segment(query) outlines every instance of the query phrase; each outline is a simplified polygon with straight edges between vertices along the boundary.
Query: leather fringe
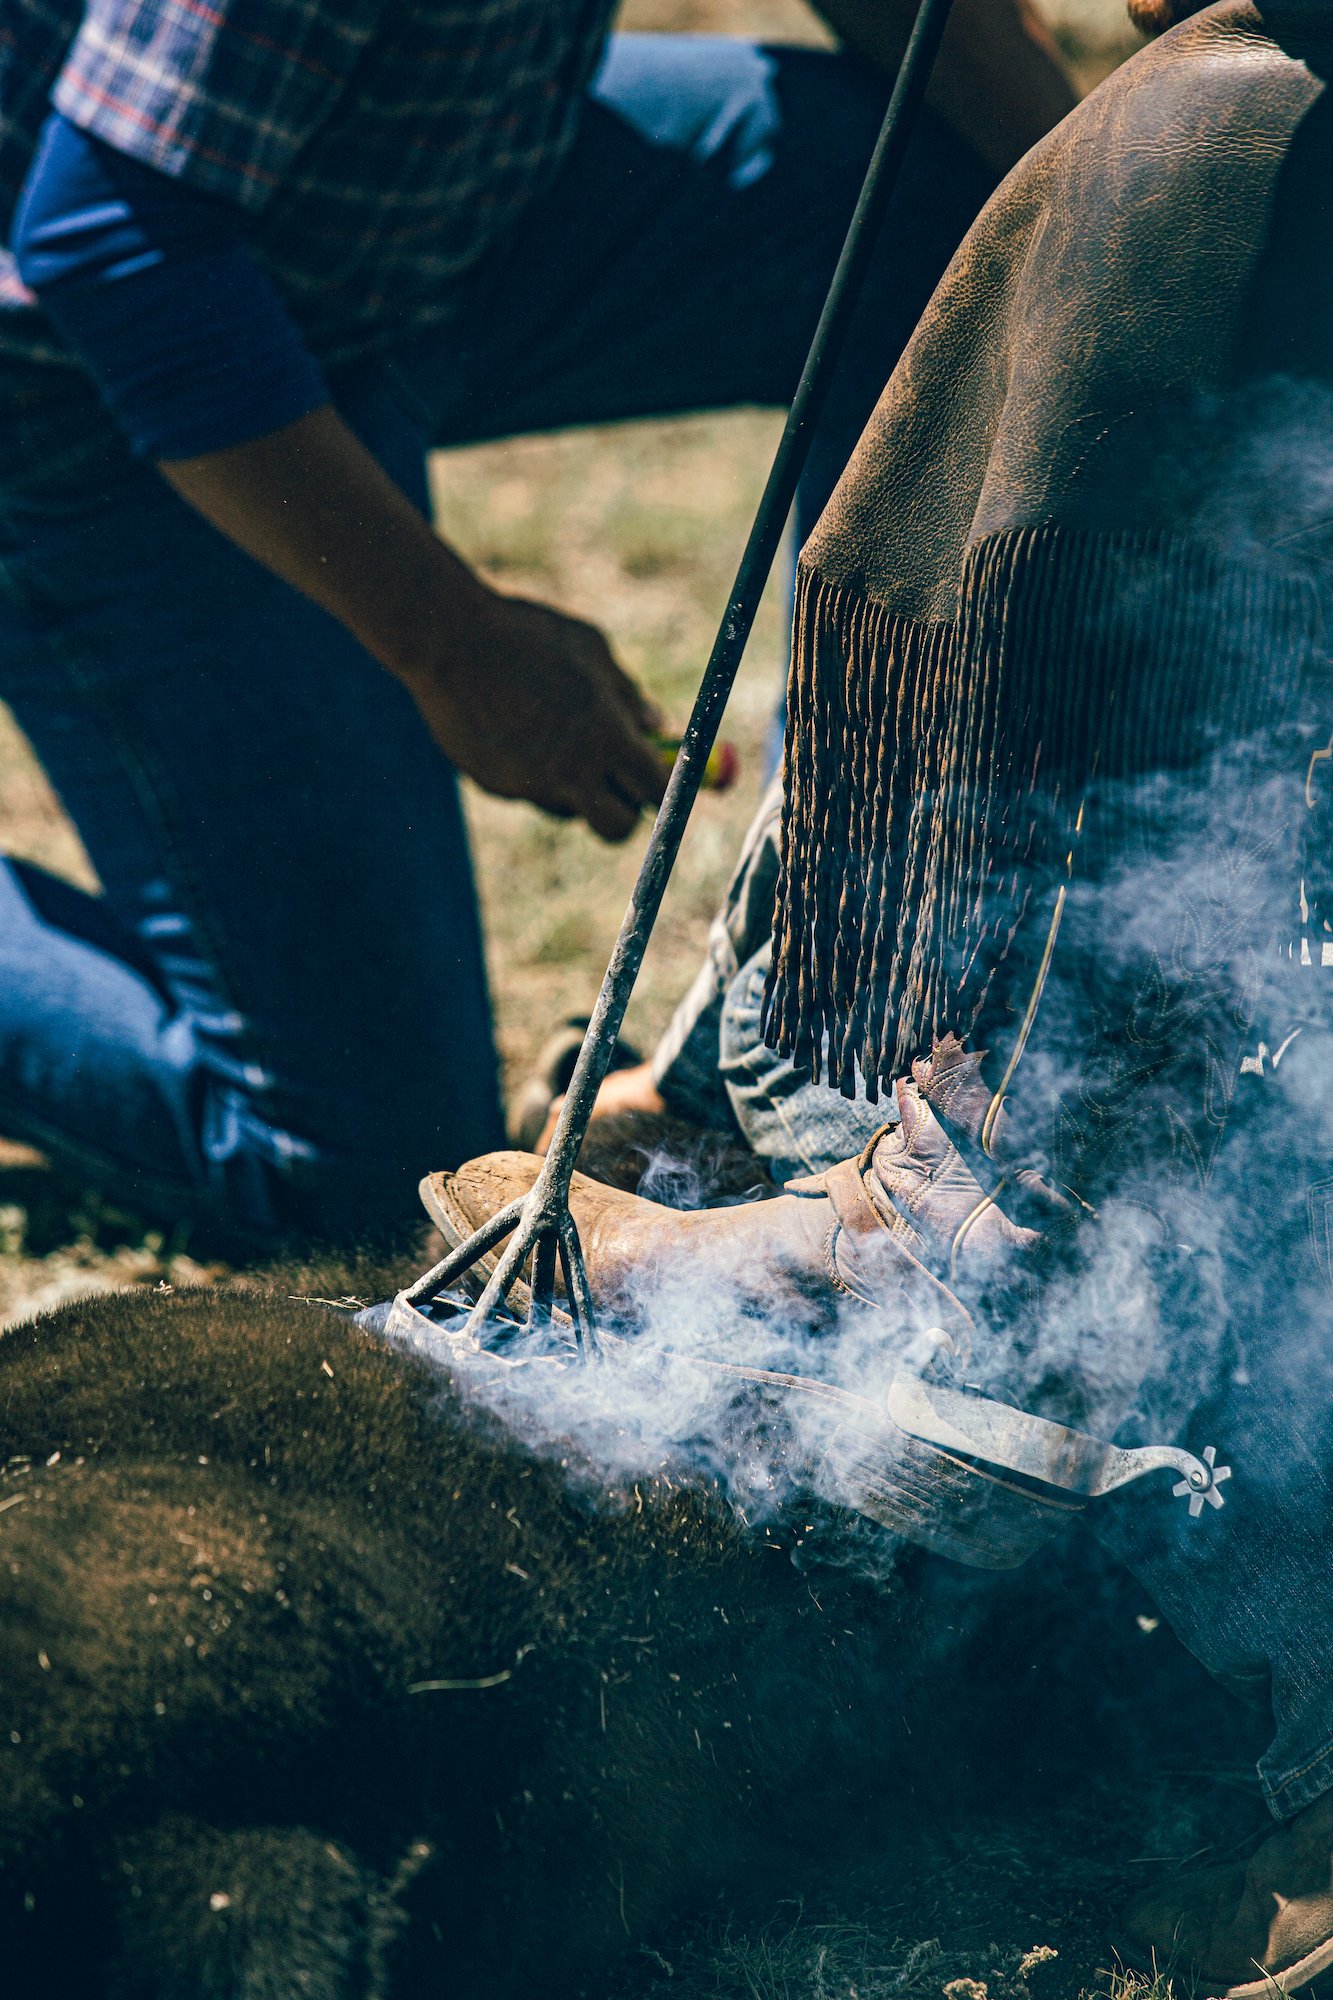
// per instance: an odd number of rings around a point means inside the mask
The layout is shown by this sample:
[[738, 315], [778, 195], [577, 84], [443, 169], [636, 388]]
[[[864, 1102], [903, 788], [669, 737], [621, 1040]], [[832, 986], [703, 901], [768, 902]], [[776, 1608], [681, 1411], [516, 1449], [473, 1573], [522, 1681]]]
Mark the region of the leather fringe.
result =
[[764, 1027], [769, 1043], [820, 1076], [826, 1055], [829, 1084], [852, 1096], [860, 1076], [871, 1098], [946, 1031], [966, 1040], [1030, 903], [1100, 837], [1083, 819], [1090, 786], [1195, 763], [1289, 709], [1321, 631], [1321, 604], [1309, 576], [1231, 557], [1204, 543], [1155, 531], [1108, 534], [1047, 524], [994, 536], [972, 547], [963, 566], [957, 621], [918, 623], [800, 566], [789, 693], [782, 855]]

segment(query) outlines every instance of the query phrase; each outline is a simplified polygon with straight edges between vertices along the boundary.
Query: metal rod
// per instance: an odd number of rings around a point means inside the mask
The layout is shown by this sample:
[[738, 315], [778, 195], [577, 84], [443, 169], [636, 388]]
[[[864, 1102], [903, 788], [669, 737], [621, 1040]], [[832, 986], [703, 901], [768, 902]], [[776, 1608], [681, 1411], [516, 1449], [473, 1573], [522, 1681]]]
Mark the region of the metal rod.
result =
[[534, 1252], [530, 1308], [527, 1320], [528, 1329], [533, 1332], [544, 1330], [551, 1323], [558, 1244], [550, 1234], [545, 1234], [538, 1241]]
[[428, 1302], [457, 1277], [463, 1274], [507, 1233], [522, 1212], [523, 1198], [519, 1196], [499, 1210], [468, 1239], [420, 1277], [403, 1295], [408, 1303], [419, 1306]]
[[[538, 1240], [557, 1235], [576, 1335], [585, 1354], [596, 1352], [591, 1293], [568, 1207], [569, 1185], [598, 1091], [607, 1073], [618, 1034], [782, 535], [833, 373], [900, 170], [949, 14], [952, 0], [921, 0], [882, 126], [725, 611], [583, 1042], [541, 1173], [526, 1199], [519, 1228], [467, 1323], [480, 1336], [484, 1320]], [[480, 1232], [448, 1262], [453, 1275], [490, 1247], [496, 1236]]]
[[566, 1207], [559, 1220], [558, 1231], [559, 1256], [566, 1284], [577, 1349], [585, 1362], [600, 1359], [600, 1349], [597, 1343], [594, 1306], [578, 1233], [572, 1215]]
[[492, 1311], [505, 1299], [526, 1258], [544, 1232], [540, 1225], [531, 1225], [525, 1212], [520, 1214], [518, 1225], [486, 1283], [467, 1323], [468, 1332], [478, 1331]]

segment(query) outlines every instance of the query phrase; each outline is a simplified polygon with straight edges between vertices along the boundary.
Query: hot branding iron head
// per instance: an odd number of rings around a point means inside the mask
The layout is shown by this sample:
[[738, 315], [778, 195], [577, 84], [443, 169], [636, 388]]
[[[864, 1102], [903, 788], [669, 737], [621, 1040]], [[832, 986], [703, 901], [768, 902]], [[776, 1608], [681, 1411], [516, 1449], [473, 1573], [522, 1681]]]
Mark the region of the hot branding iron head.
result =
[[[1017, 1567], [1092, 1502], [1156, 1471], [1175, 1472], [1172, 1495], [1186, 1499], [1193, 1519], [1225, 1502], [1221, 1487], [1231, 1475], [1210, 1445], [1200, 1458], [1175, 1445], [1122, 1448], [965, 1387], [933, 1379], [933, 1371], [896, 1373], [881, 1400], [819, 1380], [601, 1336], [605, 1369], [706, 1371], [724, 1393], [728, 1439], [737, 1445], [762, 1428], [766, 1450], [781, 1456], [786, 1472], [800, 1474], [806, 1456], [806, 1483], [904, 1539], [968, 1565], [998, 1569]], [[465, 1331], [466, 1301], [458, 1301], [454, 1322], [428, 1316], [400, 1292], [382, 1325], [388, 1336], [443, 1360], [465, 1389], [469, 1376], [528, 1367], [583, 1370], [572, 1347], [534, 1354], [520, 1343], [507, 1354], [504, 1339], [519, 1329], [497, 1324], [495, 1343]]]

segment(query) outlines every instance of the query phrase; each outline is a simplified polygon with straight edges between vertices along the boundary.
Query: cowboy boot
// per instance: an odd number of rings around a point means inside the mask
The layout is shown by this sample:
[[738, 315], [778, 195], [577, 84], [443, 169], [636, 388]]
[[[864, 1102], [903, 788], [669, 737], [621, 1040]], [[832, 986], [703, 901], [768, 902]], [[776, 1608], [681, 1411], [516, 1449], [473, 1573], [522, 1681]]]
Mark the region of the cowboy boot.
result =
[[1134, 1899], [1122, 1925], [1123, 1952], [1130, 1962], [1163, 1976], [1178, 1977], [1219, 2000], [1259, 2000], [1306, 1986], [1333, 1963], [1333, 1796], [1326, 1794], [1270, 1835], [1247, 1862], [1201, 1870], [1158, 1885]]
[[[1027, 1169], [1011, 1168], [1008, 1184], [1027, 1218], [1015, 1221], [1002, 1177], [981, 1152], [982, 1126], [991, 1101], [979, 1075], [980, 1061], [949, 1036], [896, 1087], [899, 1123], [882, 1127], [860, 1154], [820, 1174], [795, 1179], [774, 1199], [715, 1209], [676, 1211], [575, 1174], [569, 1196], [597, 1309], [625, 1331], [640, 1323], [659, 1286], [683, 1275], [724, 1288], [747, 1311], [820, 1326], [847, 1309], [868, 1309], [909, 1330], [938, 1324], [961, 1350], [970, 1347], [975, 1307], [986, 1304], [988, 1281], [1038, 1269], [1047, 1245], [1038, 1224], [1065, 1226], [1074, 1207]], [[529, 1191], [543, 1163], [534, 1155], [498, 1152], [468, 1163], [454, 1173], [431, 1174], [420, 1184], [423, 1202], [450, 1244], [458, 1245], [510, 1200]], [[475, 1267], [482, 1278], [496, 1267], [501, 1245]], [[526, 1288], [519, 1285], [514, 1303], [525, 1303]]]

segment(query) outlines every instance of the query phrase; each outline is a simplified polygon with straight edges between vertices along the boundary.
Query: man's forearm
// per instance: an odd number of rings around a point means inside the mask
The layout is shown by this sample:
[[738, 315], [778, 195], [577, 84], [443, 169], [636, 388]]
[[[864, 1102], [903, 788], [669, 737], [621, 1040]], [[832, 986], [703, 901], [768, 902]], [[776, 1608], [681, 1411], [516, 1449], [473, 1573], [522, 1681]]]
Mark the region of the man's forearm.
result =
[[340, 621], [409, 690], [428, 728], [455, 765], [498, 796], [525, 798], [553, 813], [581, 816], [605, 838], [621, 839], [632, 831], [642, 806], [660, 800], [667, 772], [649, 734], [657, 718], [596, 629], [546, 606], [503, 595], [481, 582], [437, 537], [330, 406], [326, 406], [266, 436], [200, 457], [162, 462], [160, 470], [180, 495], [225, 535]]
[[331, 407], [324, 407], [268, 436], [195, 459], [163, 463], [159, 469], [182, 497], [242, 548], [341, 621], [382, 664], [407, 683], [466, 658], [469, 626], [480, 612], [486, 589], [442, 542]]
[[[1005, 172], [1072, 108], [1077, 99], [1048, 32], [1026, 0], [956, 0], [927, 97], [933, 108], [974, 147], [997, 173]], [[892, 73], [900, 60], [915, 11], [912, 0], [812, 0], [846, 46]]]

